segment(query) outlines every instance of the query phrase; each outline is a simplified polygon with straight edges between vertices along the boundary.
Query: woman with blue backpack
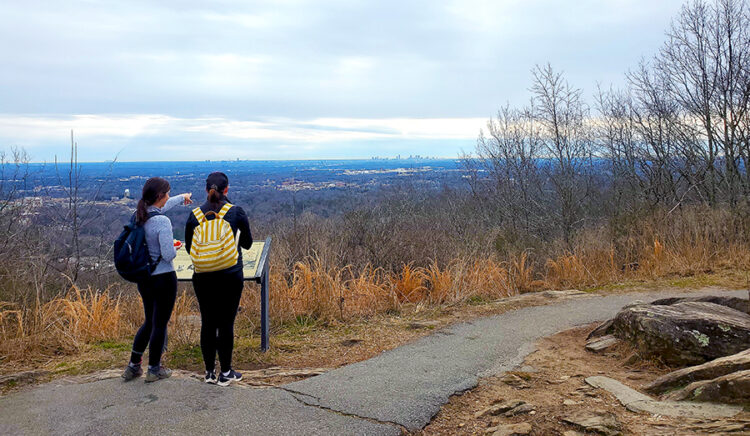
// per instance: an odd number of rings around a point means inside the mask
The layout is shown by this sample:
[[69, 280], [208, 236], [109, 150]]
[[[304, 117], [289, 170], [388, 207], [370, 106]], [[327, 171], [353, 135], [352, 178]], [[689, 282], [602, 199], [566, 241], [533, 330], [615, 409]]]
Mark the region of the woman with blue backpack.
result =
[[[141, 270], [124, 277], [137, 283], [139, 293], [143, 301], [145, 320], [135, 335], [130, 361], [122, 376], [127, 382], [144, 374], [141, 366], [142, 356], [147, 346], [149, 347], [148, 369], [145, 381], [152, 382], [169, 377], [172, 372], [161, 364], [161, 356], [165, 343], [167, 326], [175, 303], [177, 291], [177, 278], [172, 262], [176, 255], [171, 220], [164, 213], [178, 204], [192, 204], [190, 192], [169, 198], [170, 184], [164, 178], [154, 177], [147, 180], [143, 187], [142, 194], [130, 226], [130, 233], [134, 235], [140, 232], [145, 240], [148, 256], [145, 275]], [[115, 247], [116, 257], [119, 250], [116, 242]], [[129, 252], [138, 251], [130, 248]], [[130, 260], [131, 265], [137, 262]], [[125, 245], [133, 242], [127, 241]]]
[[[228, 177], [222, 171], [209, 174], [206, 181], [207, 201], [201, 206], [193, 210], [186, 223], [185, 237], [186, 246], [194, 265], [193, 285], [200, 308], [202, 323], [200, 341], [206, 371], [205, 382], [225, 386], [242, 379], [242, 375], [232, 368], [232, 358], [234, 335], [234, 322], [237, 313], [244, 284], [242, 256], [240, 247], [248, 250], [253, 242], [246, 213], [242, 208], [231, 204], [226, 196], [228, 192]], [[217, 377], [215, 370], [215, 362], [217, 351], [221, 369]]]

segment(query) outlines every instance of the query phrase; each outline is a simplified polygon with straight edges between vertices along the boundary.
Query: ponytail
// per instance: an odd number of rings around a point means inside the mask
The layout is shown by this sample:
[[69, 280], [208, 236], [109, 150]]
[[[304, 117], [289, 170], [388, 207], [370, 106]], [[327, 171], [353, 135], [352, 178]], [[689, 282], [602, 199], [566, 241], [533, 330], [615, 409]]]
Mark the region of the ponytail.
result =
[[143, 225], [148, 219], [148, 207], [155, 203], [170, 191], [170, 185], [168, 181], [159, 177], [154, 177], [147, 180], [143, 187], [142, 196], [138, 203], [136, 213], [136, 223], [139, 225]]
[[136, 220], [137, 224], [142, 225], [148, 219], [147, 208], [146, 202], [141, 198], [138, 202], [136, 212]]
[[213, 172], [206, 178], [206, 184], [207, 200], [212, 209], [218, 210], [222, 202], [227, 200], [224, 193], [228, 186], [228, 177], [223, 172]]

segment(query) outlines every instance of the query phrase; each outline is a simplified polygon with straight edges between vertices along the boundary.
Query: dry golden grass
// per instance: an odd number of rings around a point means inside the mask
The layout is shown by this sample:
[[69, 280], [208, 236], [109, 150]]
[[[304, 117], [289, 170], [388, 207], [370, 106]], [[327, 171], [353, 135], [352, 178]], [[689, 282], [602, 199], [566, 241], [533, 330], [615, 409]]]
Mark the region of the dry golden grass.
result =
[[517, 259], [512, 259], [510, 263], [510, 275], [511, 285], [520, 292], [525, 292], [533, 290], [538, 286], [539, 282], [534, 279], [534, 273], [533, 266], [528, 263], [528, 252], [524, 251]]
[[190, 345], [198, 343], [200, 336], [200, 318], [197, 300], [193, 293], [189, 292], [183, 292], [178, 294], [173, 311], [171, 319], [171, 328], [169, 332], [169, 339], [171, 343], [179, 346], [186, 345]]
[[120, 336], [122, 314], [120, 298], [111, 296], [108, 288], [101, 292], [90, 289], [82, 290], [73, 285], [67, 295], [42, 304], [38, 299], [32, 307], [18, 308], [8, 305], [0, 311], [0, 356], [17, 356], [24, 357], [28, 354], [51, 354], [76, 352], [83, 344]]
[[396, 308], [398, 303], [389, 281], [389, 277], [382, 268], [374, 268], [370, 265], [366, 265], [358, 272], [349, 267], [348, 271], [350, 278], [345, 283], [345, 296], [342, 295], [340, 316], [343, 320], [346, 315], [369, 316]]
[[399, 303], [416, 303], [424, 300], [427, 293], [427, 288], [425, 285], [426, 274], [422, 268], [414, 268], [412, 264], [404, 265], [400, 274], [393, 274], [390, 280], [396, 294], [397, 299]]
[[427, 284], [428, 298], [428, 302], [431, 304], [441, 304], [447, 301], [449, 294], [453, 288], [453, 278], [449, 270], [450, 266], [442, 270], [442, 271], [437, 263], [432, 262], [425, 272], [425, 276]]
[[462, 302], [469, 298], [476, 297], [483, 299], [491, 299], [503, 297], [515, 293], [511, 291], [514, 285], [505, 263], [498, 262], [491, 259], [477, 259], [472, 261], [454, 260], [453, 266], [450, 270], [454, 278], [454, 287], [448, 303]]
[[583, 284], [589, 285], [590, 277], [581, 257], [573, 254], [559, 256], [554, 259], [548, 259], [546, 263], [547, 268], [545, 282], [548, 286], [558, 288], [579, 286]]
[[[606, 228], [595, 228], [581, 234], [572, 251], [558, 250], [556, 254], [542, 257], [528, 250], [502, 260], [494, 256], [466, 258], [458, 257], [443, 265], [433, 260], [424, 267], [409, 262], [393, 273], [372, 265], [360, 267], [335, 265], [332, 256], [308, 258], [285, 270], [288, 260], [278, 253], [271, 266], [271, 319], [277, 325], [307, 319], [326, 322], [346, 322], [386, 313], [399, 313], [404, 307], [437, 308], [477, 301], [486, 301], [541, 289], [594, 288], [631, 280], [653, 280], [701, 275], [716, 270], [745, 271], [750, 265], [750, 247], [732, 234], [737, 225], [721, 212], [712, 215], [702, 213], [686, 214], [676, 224], [667, 219], [658, 220], [616, 241], [608, 237]], [[143, 319], [143, 309], [137, 293], [71, 287], [67, 294], [46, 302], [36, 299], [34, 303], [25, 307], [0, 301], [0, 360], [5, 362], [77, 353], [87, 345], [114, 340], [128, 342]], [[170, 325], [170, 344], [177, 346], [193, 346], [198, 343], [200, 321], [197, 303], [191, 290], [179, 293]], [[238, 320], [248, 329], [255, 331], [259, 312], [259, 293], [256, 285], [249, 285], [243, 295]]]

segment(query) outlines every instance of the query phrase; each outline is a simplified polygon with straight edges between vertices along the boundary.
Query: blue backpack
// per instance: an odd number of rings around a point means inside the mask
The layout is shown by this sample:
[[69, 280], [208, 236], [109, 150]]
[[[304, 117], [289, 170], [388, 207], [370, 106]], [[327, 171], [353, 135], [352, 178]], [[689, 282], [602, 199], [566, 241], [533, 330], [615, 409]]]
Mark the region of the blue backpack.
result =
[[[137, 283], [143, 281], [149, 277], [156, 267], [161, 259], [161, 256], [153, 263], [148, 251], [144, 226], [136, 223], [135, 213], [129, 223], [124, 226], [124, 229], [114, 243], [114, 261], [116, 270], [125, 280]], [[149, 219], [160, 214], [157, 212], [151, 212], [147, 215]]]

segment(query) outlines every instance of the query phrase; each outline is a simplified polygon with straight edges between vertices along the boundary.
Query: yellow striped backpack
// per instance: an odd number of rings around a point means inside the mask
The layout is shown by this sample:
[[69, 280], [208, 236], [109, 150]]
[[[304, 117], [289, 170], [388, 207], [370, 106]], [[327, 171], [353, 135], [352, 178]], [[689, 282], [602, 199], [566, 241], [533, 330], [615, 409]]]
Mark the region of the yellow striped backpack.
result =
[[233, 266], [237, 263], [239, 254], [231, 226], [228, 222], [223, 219], [226, 213], [233, 205], [227, 202], [218, 213], [211, 211], [206, 213], [215, 215], [214, 220], [208, 220], [199, 207], [194, 209], [193, 213], [198, 220], [199, 226], [195, 228], [190, 249], [190, 255], [196, 273], [219, 271]]

